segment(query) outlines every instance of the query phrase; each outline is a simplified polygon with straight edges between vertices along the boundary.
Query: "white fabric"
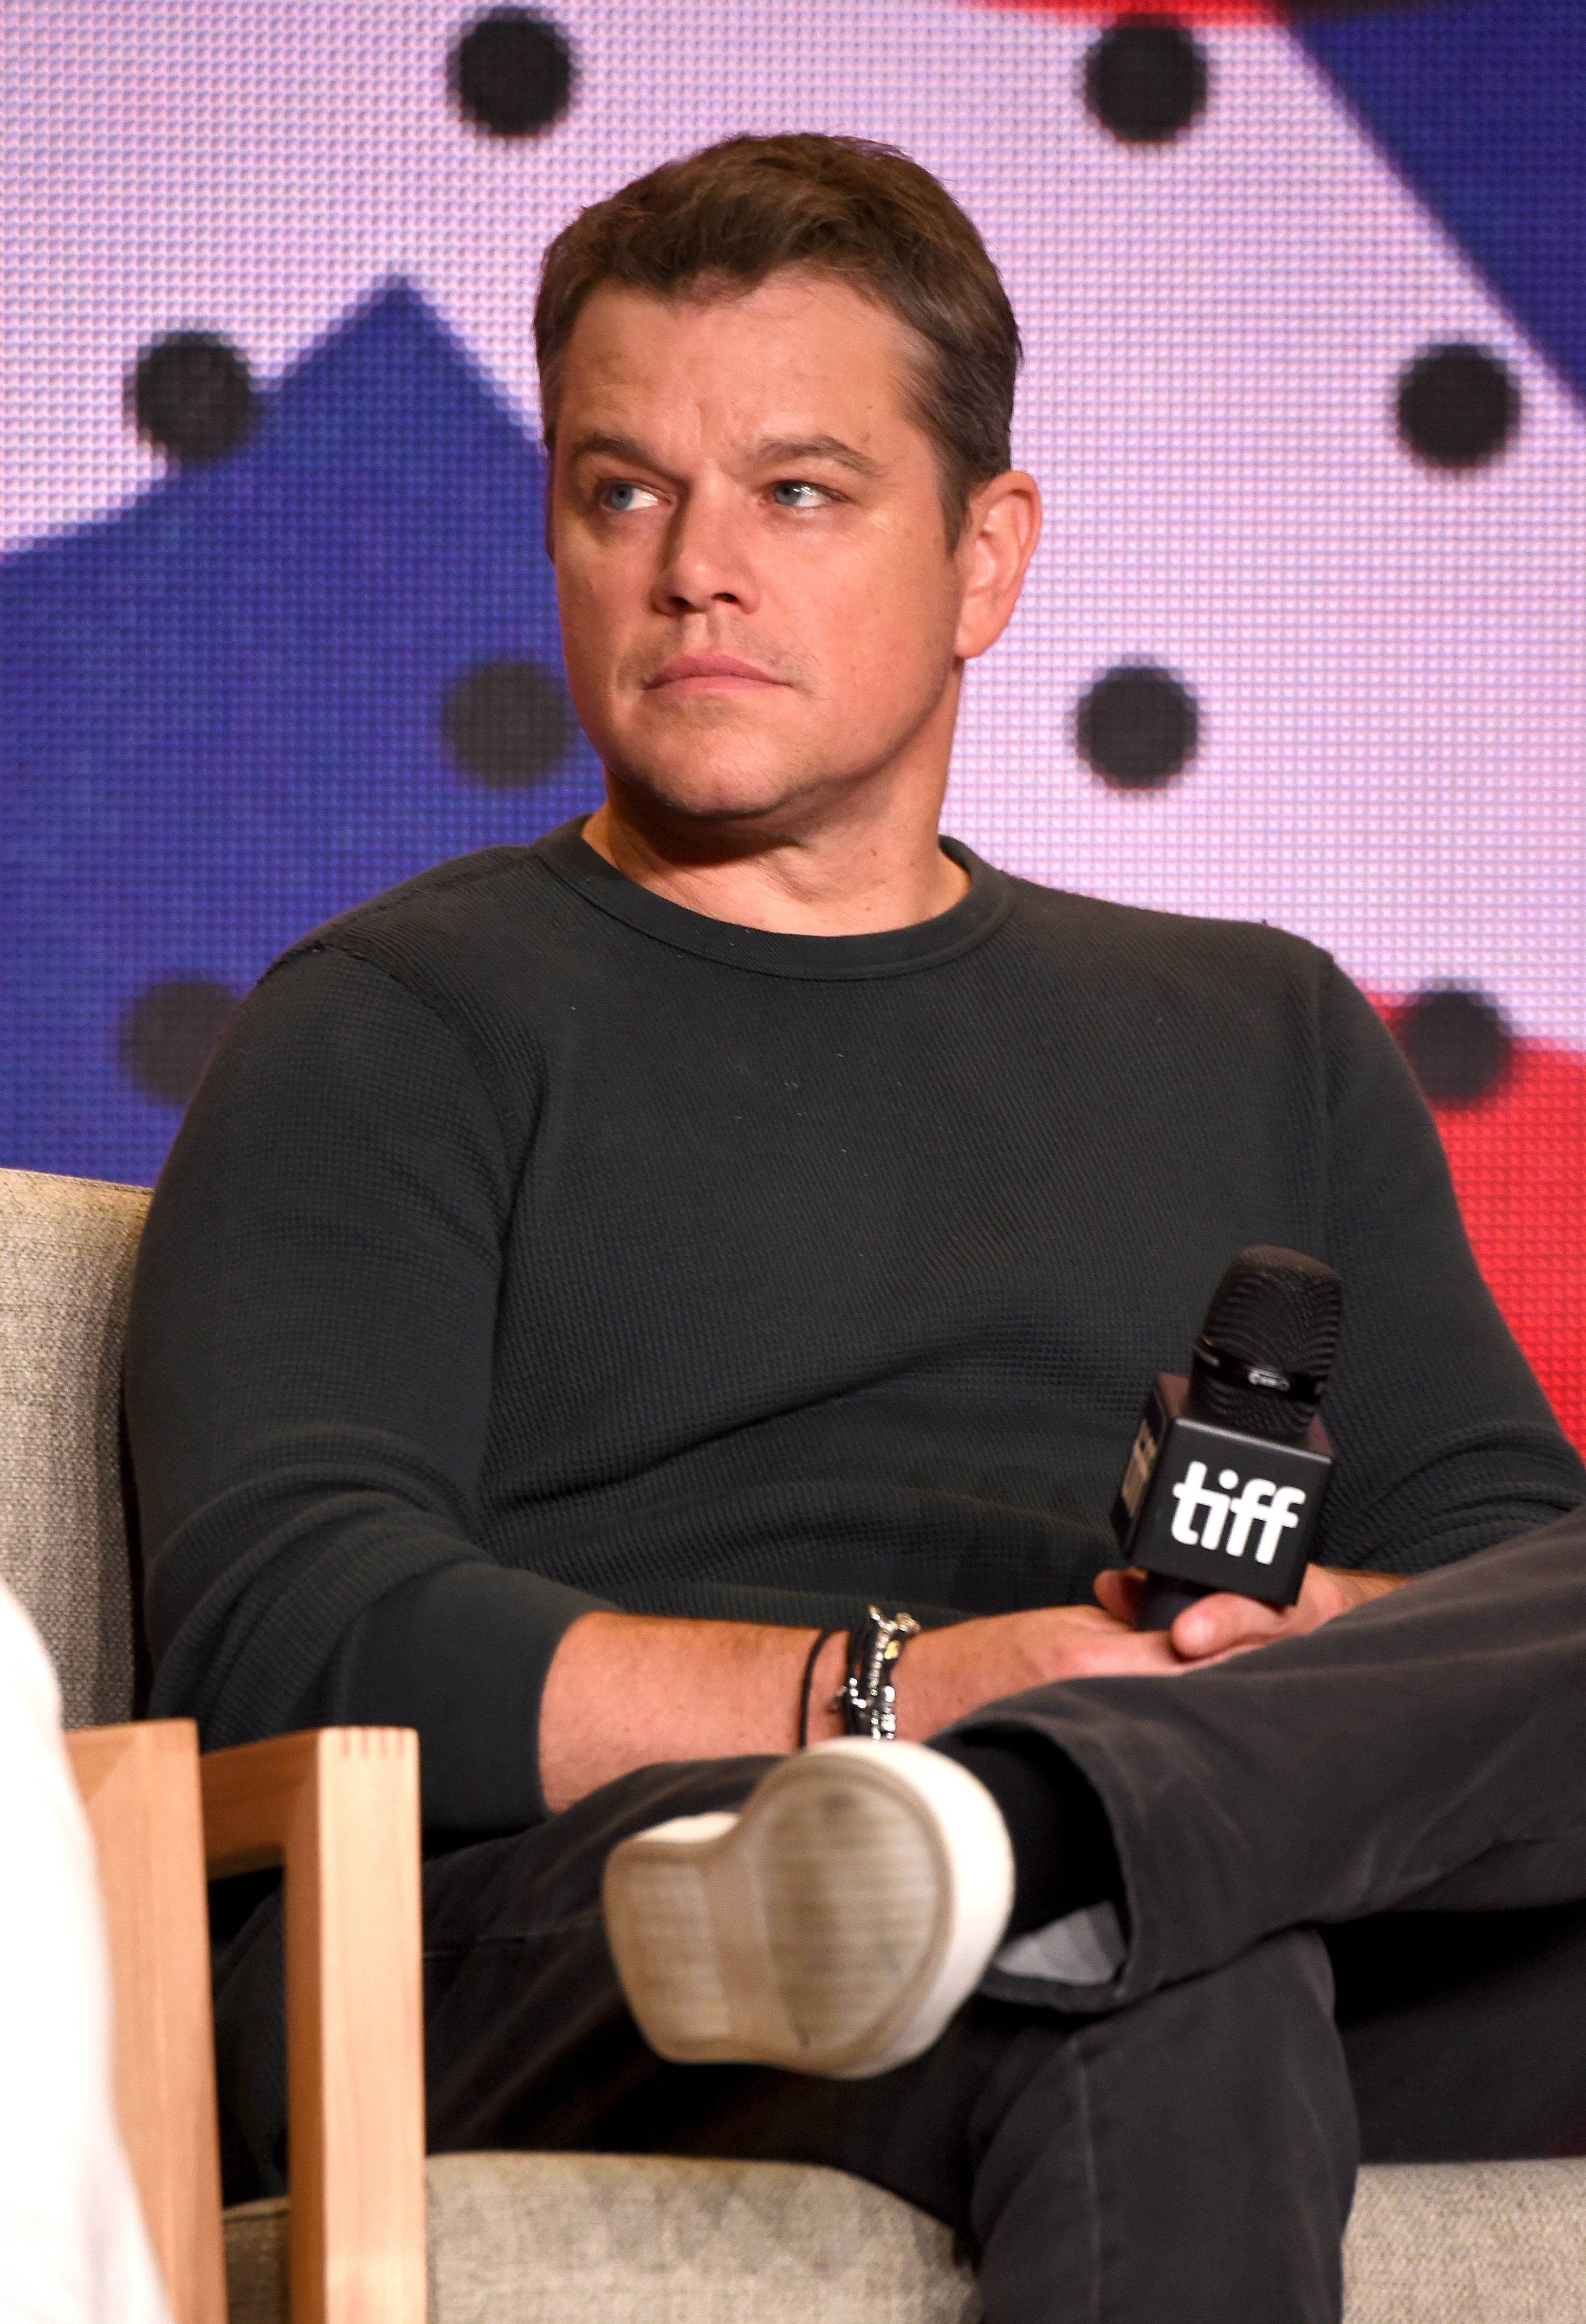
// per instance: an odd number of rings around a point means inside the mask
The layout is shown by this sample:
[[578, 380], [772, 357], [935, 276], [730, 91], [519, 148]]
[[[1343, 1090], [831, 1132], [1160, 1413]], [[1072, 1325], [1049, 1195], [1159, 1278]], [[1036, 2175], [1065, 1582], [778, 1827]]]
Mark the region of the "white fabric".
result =
[[1118, 1914], [1111, 1903], [1103, 1902], [1077, 1911], [1007, 1942], [997, 1953], [991, 1965], [1000, 1971], [1077, 1985], [1105, 1983], [1117, 1974], [1127, 1950]]
[[14, 1596], [0, 1582], [0, 2318], [4, 2324], [171, 2324], [115, 2121], [112, 2084], [110, 1990], [93, 1845], [61, 1740], [59, 1687], [43, 1646]]

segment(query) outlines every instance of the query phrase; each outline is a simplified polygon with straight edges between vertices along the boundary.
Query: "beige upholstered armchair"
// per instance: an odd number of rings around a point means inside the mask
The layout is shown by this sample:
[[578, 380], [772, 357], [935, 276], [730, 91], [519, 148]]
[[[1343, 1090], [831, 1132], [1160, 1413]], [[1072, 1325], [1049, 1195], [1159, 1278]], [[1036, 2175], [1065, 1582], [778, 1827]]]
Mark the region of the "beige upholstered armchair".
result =
[[[785, 2165], [548, 2154], [423, 2157], [416, 1744], [404, 1730], [329, 1729], [198, 1759], [193, 1729], [182, 1720], [132, 1725], [134, 1636], [118, 1434], [118, 1366], [130, 1276], [147, 1197], [136, 1189], [0, 1169], [0, 1572], [29, 1609], [57, 1663], [78, 1772], [97, 1840], [115, 1960], [118, 2097], [127, 2144], [180, 2323], [255, 2324], [956, 2324], [980, 2315], [972, 2279], [940, 2227], [889, 2195], [834, 2172]], [[1586, 2324], [1586, 2162], [1367, 2170], [1346, 2253], [1351, 2324]], [[292, 2198], [220, 2212], [202, 1871], [286, 1863]]]

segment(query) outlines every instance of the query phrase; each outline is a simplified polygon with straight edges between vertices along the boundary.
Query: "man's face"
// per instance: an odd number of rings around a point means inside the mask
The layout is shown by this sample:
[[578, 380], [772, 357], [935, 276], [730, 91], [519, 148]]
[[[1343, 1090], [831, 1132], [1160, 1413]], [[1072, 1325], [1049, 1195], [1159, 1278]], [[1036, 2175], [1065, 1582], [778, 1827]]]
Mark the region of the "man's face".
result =
[[831, 807], [834, 793], [937, 761], [944, 774], [956, 701], [962, 604], [974, 558], [972, 525], [956, 550], [948, 545], [933, 447], [906, 406], [910, 337], [899, 320], [833, 276], [787, 269], [749, 291], [671, 300], [606, 283], [581, 309], [567, 352], [557, 424], [551, 532], [569, 685], [577, 715], [617, 785], [682, 820], [759, 819], [762, 831], [789, 829]]

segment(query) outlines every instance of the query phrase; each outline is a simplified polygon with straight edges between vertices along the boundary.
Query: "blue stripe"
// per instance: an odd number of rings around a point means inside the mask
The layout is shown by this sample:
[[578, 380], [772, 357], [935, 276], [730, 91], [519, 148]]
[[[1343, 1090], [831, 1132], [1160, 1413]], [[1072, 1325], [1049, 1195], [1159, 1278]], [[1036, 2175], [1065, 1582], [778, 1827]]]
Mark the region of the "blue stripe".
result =
[[1586, 0], [1442, 0], [1442, 4], [1313, 16], [1296, 25], [1295, 36], [1332, 78], [1411, 188], [1442, 217], [1537, 349], [1586, 398]]

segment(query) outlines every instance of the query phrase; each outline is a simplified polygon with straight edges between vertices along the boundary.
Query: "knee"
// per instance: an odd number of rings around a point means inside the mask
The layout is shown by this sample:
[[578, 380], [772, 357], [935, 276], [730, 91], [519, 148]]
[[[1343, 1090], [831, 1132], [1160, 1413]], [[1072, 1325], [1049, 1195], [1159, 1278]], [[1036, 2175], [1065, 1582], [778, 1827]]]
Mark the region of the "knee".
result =
[[1064, 2244], [1066, 2266], [1139, 2284], [1139, 2313], [1175, 2313], [1170, 2289], [1185, 2268], [1212, 2282], [1307, 2285], [1305, 2296], [1266, 2312], [1326, 2315], [1334, 2296], [1358, 2156], [1352, 2098], [1332, 2017], [1331, 1968], [1319, 1937], [1303, 1930], [1268, 1939], [1232, 1963], [1103, 2015], [1039, 2020], [1030, 2011], [982, 2089], [973, 2125], [973, 2239], [993, 2267], [1044, 2237]]

